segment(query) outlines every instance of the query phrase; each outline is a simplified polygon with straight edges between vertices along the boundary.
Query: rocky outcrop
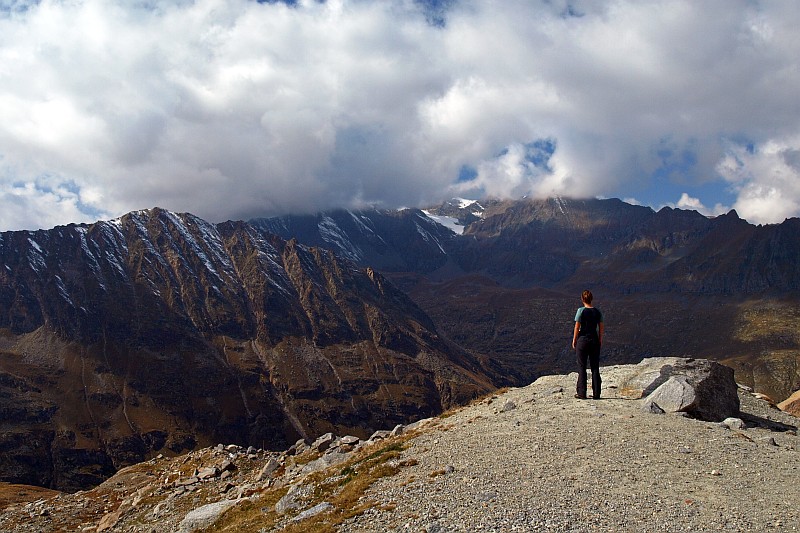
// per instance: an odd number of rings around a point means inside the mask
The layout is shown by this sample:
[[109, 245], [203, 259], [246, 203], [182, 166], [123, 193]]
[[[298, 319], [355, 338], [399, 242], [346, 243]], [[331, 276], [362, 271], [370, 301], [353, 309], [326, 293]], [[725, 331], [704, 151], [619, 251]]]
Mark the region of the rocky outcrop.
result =
[[777, 404], [777, 407], [786, 412], [798, 417], [800, 417], [800, 390], [798, 390], [785, 400]]
[[670, 358], [647, 358], [637, 365], [629, 366], [629, 374], [620, 380], [620, 395], [629, 398], [644, 398], [643, 409], [652, 412], [681, 412], [702, 420], [713, 421], [721, 421], [729, 417], [737, 417], [739, 412], [738, 388], [734, 378], [733, 370], [716, 362], [702, 359]]

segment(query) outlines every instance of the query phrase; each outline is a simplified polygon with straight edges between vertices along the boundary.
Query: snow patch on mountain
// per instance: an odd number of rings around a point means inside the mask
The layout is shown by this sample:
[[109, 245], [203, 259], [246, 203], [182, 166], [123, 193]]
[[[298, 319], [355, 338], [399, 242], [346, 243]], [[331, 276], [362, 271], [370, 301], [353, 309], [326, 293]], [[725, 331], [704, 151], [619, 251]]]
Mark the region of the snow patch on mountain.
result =
[[418, 222], [414, 222], [417, 231], [422, 237], [426, 242], [431, 242], [437, 245], [439, 249], [442, 253], [446, 255], [446, 252], [442, 246], [438, 239], [429, 232], [421, 227]]
[[342, 255], [353, 261], [358, 261], [363, 258], [363, 251], [354, 244], [348, 237], [345, 231], [342, 230], [330, 216], [324, 215], [318, 224], [318, 228], [320, 235], [324, 241], [334, 246], [340, 251]]
[[425, 210], [421, 210], [428, 218], [452, 231], [456, 234], [461, 235], [464, 231], [464, 226], [460, 224], [457, 218], [448, 216], [438, 215], [433, 214], [431, 211]]
[[[474, 200], [462, 198], [453, 198], [450, 202], [451, 205], [454, 205], [461, 209], [464, 209], [478, 203]], [[480, 204], [477, 205], [481, 208]]]

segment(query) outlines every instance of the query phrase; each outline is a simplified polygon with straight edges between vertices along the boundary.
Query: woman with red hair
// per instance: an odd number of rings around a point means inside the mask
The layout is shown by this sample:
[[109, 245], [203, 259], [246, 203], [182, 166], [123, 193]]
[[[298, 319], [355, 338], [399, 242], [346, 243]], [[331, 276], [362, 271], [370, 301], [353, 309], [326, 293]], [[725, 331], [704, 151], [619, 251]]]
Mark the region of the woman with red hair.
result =
[[601, 391], [601, 379], [599, 371], [599, 355], [604, 331], [603, 316], [600, 310], [592, 306], [593, 294], [588, 290], [584, 290], [581, 296], [583, 306], [578, 309], [575, 316], [575, 322], [572, 346], [576, 352], [578, 365], [578, 377], [575, 397], [581, 399], [587, 399], [587, 362], [591, 369], [593, 398], [599, 400]]

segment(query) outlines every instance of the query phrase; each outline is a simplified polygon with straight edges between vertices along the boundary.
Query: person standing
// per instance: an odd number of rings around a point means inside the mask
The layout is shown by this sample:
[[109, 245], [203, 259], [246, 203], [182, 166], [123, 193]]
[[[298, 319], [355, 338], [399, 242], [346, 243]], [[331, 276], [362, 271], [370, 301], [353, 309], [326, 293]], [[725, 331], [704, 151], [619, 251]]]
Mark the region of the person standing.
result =
[[593, 399], [599, 399], [601, 391], [601, 379], [599, 369], [599, 357], [604, 331], [603, 316], [601, 311], [592, 305], [593, 295], [591, 291], [585, 289], [581, 296], [582, 306], [576, 311], [572, 348], [576, 351], [578, 366], [578, 377], [575, 397], [581, 399], [587, 399], [587, 362], [591, 370]]

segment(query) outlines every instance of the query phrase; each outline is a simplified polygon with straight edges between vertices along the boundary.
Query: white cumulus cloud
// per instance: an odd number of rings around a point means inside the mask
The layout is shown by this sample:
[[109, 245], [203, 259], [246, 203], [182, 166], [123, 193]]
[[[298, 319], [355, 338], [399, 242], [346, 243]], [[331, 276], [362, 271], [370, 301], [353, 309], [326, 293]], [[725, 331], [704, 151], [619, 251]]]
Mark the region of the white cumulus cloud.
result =
[[[419, 205], [465, 191], [498, 196], [545, 195], [633, 195], [652, 185], [656, 175], [682, 186], [716, 181], [736, 192], [735, 209], [752, 221], [773, 222], [800, 214], [796, 151], [800, 150], [797, 102], [800, 12], [794, 2], [654, 0], [560, 1], [507, 0], [501, 3], [455, 0], [433, 18], [422, 1], [302, 0], [291, 6], [242, 0], [157, 0], [137, 3], [118, 0], [16, 0], [0, 5], [0, 229], [44, 227], [155, 206], [188, 211], [213, 221], [338, 207]], [[543, 140], [552, 140], [551, 154], [532, 154], [530, 147]]]

